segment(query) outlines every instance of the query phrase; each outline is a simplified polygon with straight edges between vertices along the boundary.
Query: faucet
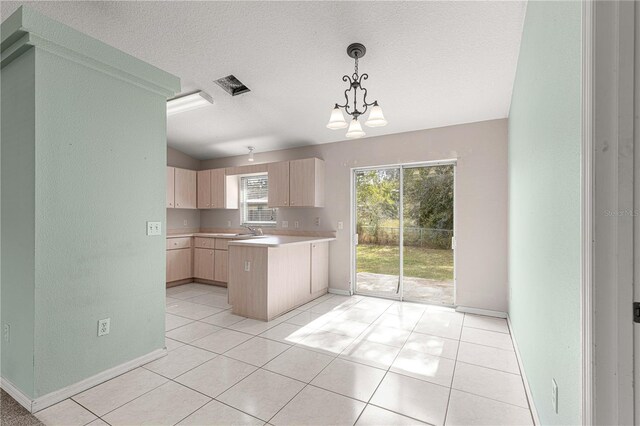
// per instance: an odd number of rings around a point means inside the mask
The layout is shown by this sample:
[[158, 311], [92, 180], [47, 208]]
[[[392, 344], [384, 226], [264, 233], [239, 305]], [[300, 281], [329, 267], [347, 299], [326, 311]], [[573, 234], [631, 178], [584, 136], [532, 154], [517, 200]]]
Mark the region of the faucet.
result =
[[246, 225], [241, 226], [249, 230], [250, 234], [254, 236], [259, 236], [263, 235], [263, 232], [261, 228], [257, 227], [253, 227]]

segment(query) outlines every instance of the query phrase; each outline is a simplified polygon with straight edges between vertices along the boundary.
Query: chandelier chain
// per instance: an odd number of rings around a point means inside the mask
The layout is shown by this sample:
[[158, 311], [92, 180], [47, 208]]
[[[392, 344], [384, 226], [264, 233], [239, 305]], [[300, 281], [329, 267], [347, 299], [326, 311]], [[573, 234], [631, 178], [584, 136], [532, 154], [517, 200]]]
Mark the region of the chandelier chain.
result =
[[359, 55], [355, 54], [355, 74], [358, 75], [358, 56]]

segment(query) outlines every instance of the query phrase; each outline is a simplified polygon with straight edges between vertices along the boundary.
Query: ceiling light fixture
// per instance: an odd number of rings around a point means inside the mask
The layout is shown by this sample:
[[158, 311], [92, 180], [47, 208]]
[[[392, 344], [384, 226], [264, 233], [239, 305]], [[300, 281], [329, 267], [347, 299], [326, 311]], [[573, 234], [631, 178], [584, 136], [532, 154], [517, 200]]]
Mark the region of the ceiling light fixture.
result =
[[254, 156], [253, 152], [255, 148], [251, 146], [248, 147], [249, 153], [248, 161], [251, 162], [255, 161], [254, 160]]
[[206, 106], [213, 104], [213, 100], [207, 93], [200, 91], [187, 95], [168, 100], [167, 103], [167, 115], [171, 115]]
[[[358, 138], [366, 135], [358, 120], [361, 115], [365, 114], [369, 107], [372, 107], [368, 119], [364, 124], [370, 127], [376, 127], [385, 126], [387, 122], [384, 117], [382, 110], [377, 101], [367, 103], [367, 89], [362, 86], [362, 82], [368, 78], [368, 74], [364, 73], [360, 75], [358, 68], [358, 60], [365, 55], [366, 51], [365, 46], [359, 43], [353, 43], [348, 46], [347, 51], [348, 56], [355, 59], [355, 71], [351, 76], [347, 75], [343, 76], [342, 80], [349, 83], [349, 87], [344, 92], [345, 100], [345, 104], [341, 105], [336, 103], [332, 111], [327, 127], [332, 130], [345, 128], [349, 126], [346, 137], [351, 138]], [[363, 92], [361, 103], [363, 110], [358, 111], [357, 90]], [[346, 123], [342, 108], [349, 115], [353, 117], [349, 125]], [[353, 91], [353, 104], [349, 106], [349, 92]]]

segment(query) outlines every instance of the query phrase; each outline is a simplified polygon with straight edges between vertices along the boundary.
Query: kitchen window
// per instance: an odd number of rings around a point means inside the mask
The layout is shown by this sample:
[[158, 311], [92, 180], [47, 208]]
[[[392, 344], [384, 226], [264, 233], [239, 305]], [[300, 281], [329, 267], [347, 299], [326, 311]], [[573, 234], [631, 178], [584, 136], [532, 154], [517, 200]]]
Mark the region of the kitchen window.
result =
[[276, 217], [277, 209], [268, 207], [268, 174], [261, 175], [243, 176], [240, 179], [240, 208], [242, 225], [253, 226], [276, 226]]

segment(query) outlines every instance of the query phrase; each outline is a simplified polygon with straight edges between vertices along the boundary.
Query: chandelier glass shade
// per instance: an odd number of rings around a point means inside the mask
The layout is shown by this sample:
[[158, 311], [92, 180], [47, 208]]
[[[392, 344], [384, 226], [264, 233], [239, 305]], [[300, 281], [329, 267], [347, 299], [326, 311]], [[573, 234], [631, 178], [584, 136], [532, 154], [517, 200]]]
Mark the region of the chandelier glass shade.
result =
[[359, 117], [363, 115], [370, 109], [369, 117], [364, 124], [369, 127], [376, 127], [385, 126], [387, 123], [382, 110], [377, 101], [367, 102], [367, 89], [362, 86], [362, 82], [368, 79], [368, 73], [359, 74], [358, 65], [359, 58], [363, 57], [366, 52], [366, 48], [361, 43], [353, 43], [347, 47], [347, 54], [355, 60], [355, 65], [354, 72], [351, 76], [347, 75], [343, 76], [342, 80], [348, 84], [348, 88], [344, 91], [345, 103], [341, 104], [336, 103], [331, 113], [327, 128], [334, 130], [346, 128], [347, 124], [344, 116], [343, 111], [352, 117], [349, 126], [346, 136], [349, 138], [358, 138], [366, 135], [359, 121]]

